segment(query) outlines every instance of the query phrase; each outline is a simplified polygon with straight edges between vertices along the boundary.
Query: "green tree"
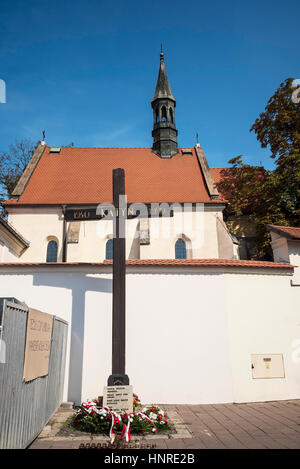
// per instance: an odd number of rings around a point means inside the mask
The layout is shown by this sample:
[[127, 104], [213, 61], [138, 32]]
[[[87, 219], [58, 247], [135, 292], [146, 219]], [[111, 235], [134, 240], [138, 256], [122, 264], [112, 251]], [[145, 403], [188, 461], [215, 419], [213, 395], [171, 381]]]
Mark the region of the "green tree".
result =
[[18, 181], [29, 162], [36, 148], [36, 144], [27, 138], [22, 140], [16, 140], [15, 143], [9, 146], [9, 151], [0, 153], [0, 201], [4, 200], [11, 195]]
[[255, 132], [258, 140], [263, 148], [269, 147], [271, 151], [271, 158], [277, 157], [281, 160], [286, 157], [290, 156], [296, 149], [300, 150], [300, 104], [292, 96], [295, 90], [292, 78], [287, 78], [280, 86], [269, 100], [265, 109], [255, 121], [250, 130]]
[[272, 174], [272, 183], [275, 189], [280, 195], [279, 202], [282, 213], [286, 219], [287, 224], [298, 226], [300, 221], [300, 103], [293, 96], [295, 89], [292, 78], [287, 78], [280, 86], [269, 100], [265, 109], [265, 112], [261, 113], [259, 117], [252, 126], [250, 130], [255, 132], [258, 140], [263, 148], [269, 147], [271, 151], [271, 158], [276, 159], [276, 167]]
[[[257, 250], [256, 257], [261, 259], [266, 257], [270, 251], [270, 236], [266, 228], [266, 224], [271, 224], [299, 226], [300, 222], [300, 105], [291, 98], [296, 88], [292, 87], [293, 80], [289, 77], [276, 91], [268, 102], [264, 112], [256, 120], [250, 130], [255, 132], [258, 140], [264, 148], [268, 147], [271, 151], [271, 158], [275, 159], [275, 167], [274, 171], [268, 171], [260, 167], [244, 164], [240, 155], [230, 160], [231, 167], [223, 170], [221, 174], [221, 180], [216, 186], [229, 203], [226, 214], [229, 218], [247, 216], [250, 222], [254, 224], [256, 231], [256, 246]], [[235, 234], [241, 234], [238, 227]]]
[[225, 211], [225, 219], [230, 230], [236, 234], [238, 238], [247, 235], [250, 226], [254, 226], [256, 234], [256, 245], [251, 257], [258, 259], [266, 259], [271, 257], [270, 246], [269, 247], [270, 237], [265, 224], [286, 224], [286, 220], [280, 208], [280, 196], [273, 185], [272, 171], [268, 171], [261, 167], [244, 164], [242, 160], [242, 154], [228, 161], [233, 166], [223, 169], [221, 173], [221, 181], [216, 185], [222, 196], [230, 203]]

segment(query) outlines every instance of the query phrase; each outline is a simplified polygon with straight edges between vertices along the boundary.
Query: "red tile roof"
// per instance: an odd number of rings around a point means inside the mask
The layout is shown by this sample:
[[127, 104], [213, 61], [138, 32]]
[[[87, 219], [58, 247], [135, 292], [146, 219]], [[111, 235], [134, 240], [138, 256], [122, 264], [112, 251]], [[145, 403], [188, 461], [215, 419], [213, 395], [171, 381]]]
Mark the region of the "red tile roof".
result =
[[300, 240], [300, 228], [295, 227], [291, 227], [275, 225], [267, 225], [268, 229], [277, 233], [285, 237], [287, 237], [290, 239]]
[[[222, 177], [222, 171], [225, 170], [230, 170], [230, 168], [210, 168], [210, 171], [214, 180], [215, 183], [217, 184], [221, 181]], [[218, 190], [220, 196], [223, 200], [227, 200], [221, 192], [219, 187]]]
[[230, 169], [228, 168], [210, 168], [211, 173], [215, 182], [215, 183], [219, 183], [221, 179], [221, 172], [226, 169]]
[[[214, 180], [215, 184], [216, 182], [217, 187], [220, 197], [226, 200], [226, 194], [223, 193], [218, 185], [221, 181], [230, 176], [231, 176], [232, 167], [222, 167], [218, 168], [211, 168], [210, 171]], [[265, 174], [265, 169], [262, 167], [260, 167], [256, 169], [256, 173], [255, 177], [262, 179], [260, 180], [264, 180]], [[232, 189], [234, 189], [234, 183], [232, 183]]]
[[[275, 269], [273, 268], [293, 269], [294, 265], [277, 262], [245, 260], [209, 259], [134, 259], [125, 261], [127, 266], [171, 266], [202, 267], [233, 267], [256, 268], [268, 268]], [[60, 262], [56, 263], [40, 263], [36, 262], [30, 263], [0, 263], [0, 267], [35, 267], [44, 266], [53, 267], [57, 266], [61, 267], [66, 266], [107, 266], [112, 265], [112, 261], [106, 260], [103, 262], [68, 262], [64, 263]]]
[[[289, 268], [294, 267], [289, 264], [287, 264], [265, 261], [243, 260], [214, 259], [133, 259], [126, 261], [126, 265], [155, 265], [188, 266], [203, 266], [207, 267], [211, 266], [214, 267], [218, 266], [227, 267], [246, 267], [281, 268]], [[105, 260], [103, 264], [112, 264], [112, 260]]]
[[112, 170], [119, 167], [124, 168], [126, 180], [126, 191], [129, 203], [134, 202], [209, 202], [218, 203], [218, 200], [211, 201], [207, 191], [194, 149], [191, 154], [182, 154], [181, 151], [170, 159], [163, 159], [154, 154], [150, 148], [91, 148], [61, 147], [60, 153], [50, 153], [50, 148], [47, 146], [20, 199], [7, 201], [4, 205], [41, 204], [95, 204], [112, 201]]

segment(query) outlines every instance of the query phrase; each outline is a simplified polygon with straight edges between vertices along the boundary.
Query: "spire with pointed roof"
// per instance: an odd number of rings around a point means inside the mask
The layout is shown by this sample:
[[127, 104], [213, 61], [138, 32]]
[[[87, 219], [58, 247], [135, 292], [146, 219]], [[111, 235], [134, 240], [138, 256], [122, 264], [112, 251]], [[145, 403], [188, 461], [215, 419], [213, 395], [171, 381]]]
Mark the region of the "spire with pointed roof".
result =
[[153, 110], [153, 129], [152, 133], [153, 139], [152, 151], [161, 157], [166, 158], [170, 158], [178, 152], [177, 143], [177, 132], [175, 124], [175, 111], [176, 101], [172, 93], [169, 83], [164, 61], [164, 54], [161, 46], [160, 61], [160, 65], [155, 92], [151, 103]]
[[153, 101], [159, 98], [167, 98], [172, 99], [175, 103], [175, 99], [170, 88], [164, 61], [164, 55], [161, 49], [160, 58], [160, 65], [158, 77], [154, 96], [152, 100]]

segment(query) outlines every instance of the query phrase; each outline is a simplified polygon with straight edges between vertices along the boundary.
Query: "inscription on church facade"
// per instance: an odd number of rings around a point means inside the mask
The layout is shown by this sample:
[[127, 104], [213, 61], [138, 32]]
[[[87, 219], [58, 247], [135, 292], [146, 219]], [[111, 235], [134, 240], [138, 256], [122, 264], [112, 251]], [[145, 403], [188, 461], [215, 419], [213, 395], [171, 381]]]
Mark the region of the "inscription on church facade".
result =
[[126, 386], [108, 386], [104, 387], [103, 402], [103, 406], [113, 410], [119, 413], [133, 413], [133, 385], [128, 385]]
[[[101, 206], [102, 207], [97, 207], [77, 209], [67, 209], [65, 213], [65, 219], [67, 222], [72, 221], [76, 221], [99, 220], [103, 219], [108, 220], [113, 220], [116, 215], [117, 217], [119, 212], [118, 208]], [[135, 218], [140, 216], [144, 219], [143, 213], [147, 217], [174, 217], [174, 210], [167, 205], [169, 204], [162, 204], [165, 206], [161, 207], [157, 203], [149, 205], [150, 204], [138, 204], [144, 208], [141, 214], [141, 207], [135, 207], [134, 205], [120, 208], [120, 215], [128, 219]]]
[[66, 222], [67, 221], [96, 220], [100, 218], [96, 213], [96, 208], [92, 208], [90, 209], [67, 209], [65, 215]]

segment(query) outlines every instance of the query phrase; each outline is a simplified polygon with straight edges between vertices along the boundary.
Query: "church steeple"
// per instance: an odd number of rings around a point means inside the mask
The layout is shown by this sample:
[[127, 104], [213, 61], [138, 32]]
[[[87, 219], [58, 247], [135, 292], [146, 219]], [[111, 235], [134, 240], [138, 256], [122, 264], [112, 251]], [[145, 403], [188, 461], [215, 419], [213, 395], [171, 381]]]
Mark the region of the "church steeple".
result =
[[161, 49], [160, 58], [160, 65], [156, 87], [153, 99], [152, 99], [151, 103], [153, 110], [153, 129], [152, 133], [153, 139], [153, 144], [152, 148], [153, 152], [163, 158], [170, 158], [178, 152], [177, 141], [177, 132], [175, 124], [175, 111], [176, 101], [172, 93], [169, 83], [164, 61], [164, 55]]

